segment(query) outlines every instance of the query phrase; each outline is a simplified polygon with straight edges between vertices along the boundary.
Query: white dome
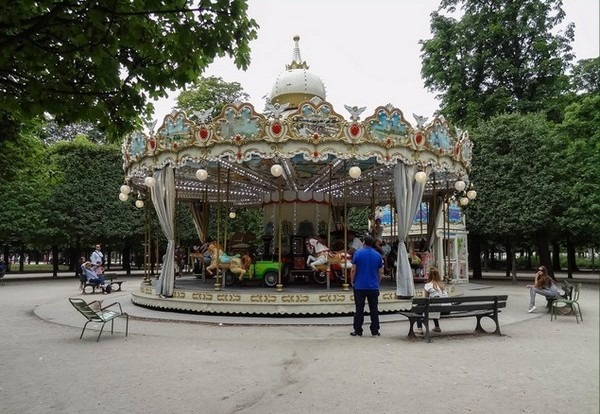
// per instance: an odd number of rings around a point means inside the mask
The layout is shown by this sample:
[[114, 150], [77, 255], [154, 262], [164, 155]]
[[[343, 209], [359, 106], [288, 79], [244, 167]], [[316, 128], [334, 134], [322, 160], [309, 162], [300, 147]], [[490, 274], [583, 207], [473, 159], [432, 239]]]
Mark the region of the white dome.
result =
[[320, 78], [316, 75], [308, 71], [307, 63], [301, 60], [298, 42], [300, 37], [295, 35], [294, 39], [295, 43], [294, 56], [292, 63], [286, 66], [286, 70], [280, 73], [272, 89], [270, 97], [271, 103], [288, 104], [290, 108], [296, 108], [301, 102], [309, 100], [316, 96], [325, 101], [326, 95], [325, 86]]

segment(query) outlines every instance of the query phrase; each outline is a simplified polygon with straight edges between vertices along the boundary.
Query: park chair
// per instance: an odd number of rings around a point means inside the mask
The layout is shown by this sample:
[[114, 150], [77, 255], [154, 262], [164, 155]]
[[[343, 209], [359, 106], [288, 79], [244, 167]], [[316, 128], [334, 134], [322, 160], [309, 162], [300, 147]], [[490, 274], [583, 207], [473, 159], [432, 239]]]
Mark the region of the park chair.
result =
[[583, 321], [581, 310], [578, 302], [581, 288], [581, 283], [575, 283], [573, 286], [573, 290], [570, 298], [559, 298], [553, 301], [551, 308], [551, 321], [557, 317], [557, 315], [561, 313], [560, 309], [566, 306], [569, 306], [575, 315], [577, 323], [579, 323], [579, 318]]
[[[80, 298], [69, 298], [70, 303], [87, 319], [80, 336], [80, 340], [84, 333], [88, 323], [93, 322], [102, 323], [102, 325], [96, 342], [98, 342], [103, 331], [105, 324], [110, 321], [111, 323], [111, 334], [113, 334], [114, 328], [114, 320], [119, 317], [125, 317], [126, 321], [126, 327], [125, 334], [128, 335], [128, 325], [129, 315], [123, 312], [120, 303], [115, 302], [103, 307], [101, 303], [96, 300], [89, 303]], [[118, 308], [109, 309], [117, 304]]]

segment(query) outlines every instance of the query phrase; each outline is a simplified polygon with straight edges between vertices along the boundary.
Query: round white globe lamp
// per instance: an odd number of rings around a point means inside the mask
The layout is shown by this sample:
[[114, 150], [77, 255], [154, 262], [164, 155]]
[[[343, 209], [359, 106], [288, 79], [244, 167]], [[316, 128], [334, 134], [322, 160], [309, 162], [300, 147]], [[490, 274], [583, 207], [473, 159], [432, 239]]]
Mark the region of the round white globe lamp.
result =
[[119, 195], [119, 200], [123, 202], [127, 201], [129, 196], [127, 195], [129, 194], [121, 193]]
[[417, 181], [419, 183], [424, 183], [427, 179], [427, 174], [423, 171], [418, 171], [415, 175], [415, 181]]
[[234, 219], [236, 218], [236, 213], [234, 212], [230, 212], [229, 214], [229, 218]]
[[196, 171], [196, 176], [199, 181], [204, 181], [207, 179], [208, 175], [207, 169], [201, 168]]
[[456, 190], [460, 192], [464, 190], [466, 186], [466, 184], [463, 180], [459, 180], [455, 182], [454, 186]]
[[144, 206], [144, 201], [140, 199], [138, 199], [137, 201], [136, 199], [135, 206], [138, 208], [143, 208]]
[[354, 179], [358, 179], [361, 176], [362, 172], [359, 166], [354, 166], [349, 169], [349, 176]]
[[144, 179], [144, 184], [148, 187], [153, 187], [155, 185], [156, 181], [153, 177], [149, 176]]
[[283, 173], [283, 169], [281, 165], [279, 164], [274, 164], [271, 168], [270, 170], [271, 174], [275, 177], [280, 177]]
[[473, 200], [476, 198], [477, 194], [478, 193], [474, 190], [469, 190], [468, 192], [467, 190], [467, 195], [468, 199]]
[[462, 206], [466, 206], [469, 202], [469, 198], [467, 197], [461, 197], [459, 201]]
[[127, 195], [128, 194], [131, 192], [131, 188], [127, 185], [125, 184], [120, 187], [120, 192]]

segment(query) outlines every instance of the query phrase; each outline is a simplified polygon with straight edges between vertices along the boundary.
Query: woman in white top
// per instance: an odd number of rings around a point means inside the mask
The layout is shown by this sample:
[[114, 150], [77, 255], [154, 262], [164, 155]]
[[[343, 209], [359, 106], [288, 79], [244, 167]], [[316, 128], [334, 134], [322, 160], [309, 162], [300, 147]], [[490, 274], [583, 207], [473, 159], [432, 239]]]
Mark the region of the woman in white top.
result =
[[[440, 272], [435, 268], [433, 267], [429, 270], [427, 282], [424, 286], [425, 294], [426, 297], [434, 298], [439, 297], [448, 297], [445, 285], [441, 279]], [[433, 332], [441, 332], [439, 324], [439, 319], [435, 318], [437, 319], [433, 319], [434, 325]], [[422, 325], [420, 321], [417, 321], [417, 333], [422, 334]]]

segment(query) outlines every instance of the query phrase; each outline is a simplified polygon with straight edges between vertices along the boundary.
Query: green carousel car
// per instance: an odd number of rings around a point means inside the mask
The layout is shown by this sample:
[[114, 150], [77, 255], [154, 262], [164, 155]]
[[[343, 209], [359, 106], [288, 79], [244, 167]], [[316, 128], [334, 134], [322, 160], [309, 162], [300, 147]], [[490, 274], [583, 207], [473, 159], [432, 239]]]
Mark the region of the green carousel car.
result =
[[[284, 282], [287, 278], [287, 267], [285, 263], [280, 263], [276, 261], [266, 260], [260, 260], [252, 263], [248, 271], [244, 276], [244, 280], [252, 281], [255, 280], [263, 280], [264, 285], [268, 287], [275, 287], [278, 282], [279, 270], [281, 268], [282, 279]], [[227, 270], [225, 273], [224, 281], [226, 286], [233, 286], [238, 279], [238, 276], [231, 271]]]

